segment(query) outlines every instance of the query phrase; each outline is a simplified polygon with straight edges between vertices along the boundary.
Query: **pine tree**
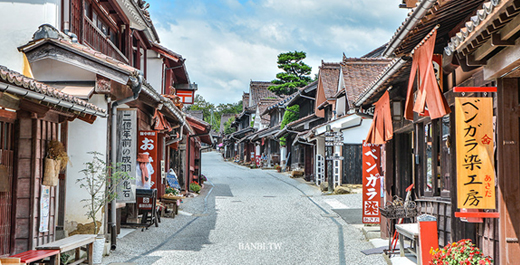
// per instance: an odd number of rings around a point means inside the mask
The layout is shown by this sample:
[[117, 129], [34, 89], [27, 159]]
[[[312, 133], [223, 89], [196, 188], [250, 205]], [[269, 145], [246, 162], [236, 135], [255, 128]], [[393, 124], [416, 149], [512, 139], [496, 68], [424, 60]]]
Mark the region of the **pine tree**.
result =
[[306, 58], [306, 53], [302, 51], [295, 51], [293, 52], [282, 53], [278, 55], [278, 68], [283, 70], [285, 72], [281, 72], [276, 75], [277, 79], [271, 81], [274, 85], [269, 87], [268, 89], [278, 95], [289, 95], [295, 92], [297, 89], [305, 86], [313, 80], [310, 76], [312, 68], [308, 65], [301, 61]]

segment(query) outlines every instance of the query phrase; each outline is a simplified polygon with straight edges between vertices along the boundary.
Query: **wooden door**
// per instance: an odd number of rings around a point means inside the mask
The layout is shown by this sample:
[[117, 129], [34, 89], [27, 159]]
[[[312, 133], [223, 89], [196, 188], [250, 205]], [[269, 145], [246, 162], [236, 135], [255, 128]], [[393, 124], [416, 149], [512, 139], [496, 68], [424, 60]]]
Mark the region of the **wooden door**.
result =
[[342, 175], [342, 184], [362, 184], [362, 144], [344, 144], [343, 146], [342, 155], [344, 158], [343, 162]]
[[10, 254], [12, 250], [12, 241], [11, 237], [12, 233], [12, 222], [13, 206], [12, 202], [13, 192], [13, 186], [14, 148], [14, 120], [11, 120], [0, 118], [0, 167], [2, 167], [2, 171], [8, 175], [4, 176], [0, 176], [0, 178], [7, 178], [7, 186], [6, 184], [7, 191], [0, 191], [0, 256]]

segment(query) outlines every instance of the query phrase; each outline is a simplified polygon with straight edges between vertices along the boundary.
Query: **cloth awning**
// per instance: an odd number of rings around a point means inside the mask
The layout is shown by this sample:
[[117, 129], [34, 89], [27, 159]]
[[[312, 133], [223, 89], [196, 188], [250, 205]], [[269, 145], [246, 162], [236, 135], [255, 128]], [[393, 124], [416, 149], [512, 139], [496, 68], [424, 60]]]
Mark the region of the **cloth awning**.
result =
[[[412, 68], [410, 74], [404, 115], [406, 119], [413, 120], [413, 112], [416, 112], [420, 115], [426, 116], [429, 115], [432, 119], [436, 119], [450, 113], [450, 108], [439, 87], [434, 71], [432, 61], [437, 31], [435, 28], [426, 38], [423, 45], [417, 47], [413, 55]], [[413, 89], [415, 78], [418, 70], [419, 72], [419, 83], [417, 91], [417, 96], [414, 103]]]
[[392, 139], [393, 135], [392, 114], [391, 116], [390, 101], [389, 93], [387, 90], [383, 95], [375, 104], [375, 110], [374, 115], [370, 129], [366, 139], [366, 143], [377, 144], [383, 144], [389, 140]]
[[153, 129], [157, 131], [162, 131], [166, 130], [166, 131], [170, 132], [172, 129], [170, 125], [166, 120], [164, 117], [162, 113], [160, 113], [156, 108], [154, 115], [153, 119], [152, 117], [153, 125]]

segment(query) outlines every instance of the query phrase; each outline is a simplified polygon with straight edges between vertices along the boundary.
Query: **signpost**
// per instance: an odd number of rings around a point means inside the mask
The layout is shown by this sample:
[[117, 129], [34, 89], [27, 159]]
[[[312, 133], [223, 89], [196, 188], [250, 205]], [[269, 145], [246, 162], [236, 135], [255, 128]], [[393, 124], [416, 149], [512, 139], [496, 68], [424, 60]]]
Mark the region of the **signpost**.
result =
[[119, 167], [122, 171], [127, 172], [129, 177], [122, 180], [120, 184], [117, 187], [117, 202], [134, 203], [136, 202], [136, 182], [135, 182], [137, 158], [136, 152], [137, 148], [137, 109], [118, 109], [117, 114], [117, 133], [116, 137], [117, 145], [117, 150], [116, 161]]

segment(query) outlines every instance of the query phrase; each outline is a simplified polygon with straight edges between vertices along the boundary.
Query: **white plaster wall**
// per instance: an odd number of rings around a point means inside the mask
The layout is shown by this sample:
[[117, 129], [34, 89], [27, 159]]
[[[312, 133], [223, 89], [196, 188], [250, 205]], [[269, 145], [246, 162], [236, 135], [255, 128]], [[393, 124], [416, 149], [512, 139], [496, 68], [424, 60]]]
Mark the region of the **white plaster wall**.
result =
[[147, 68], [146, 79], [149, 84], [157, 91], [162, 94], [163, 93], [162, 88], [162, 80], [163, 76], [162, 63], [162, 58], [158, 57], [158, 53], [152, 50], [148, 50], [147, 53]]
[[316, 144], [316, 154], [325, 155], [325, 141], [324, 137], [317, 137]]
[[44, 59], [31, 63], [32, 71], [35, 79], [42, 82], [49, 81], [96, 81], [96, 73], [88, 71], [70, 64], [65, 63], [51, 59]]
[[28, 43], [41, 24], [49, 24], [60, 29], [61, 14], [60, 10], [61, 4], [61, 0], [19, 0], [10, 2], [0, 1], [0, 31], [3, 35], [0, 39], [0, 64], [18, 72], [22, 72], [23, 62], [23, 57], [22, 53], [18, 52], [17, 47]]
[[[102, 118], [98, 117], [92, 125], [81, 120], [77, 119], [69, 123], [68, 140], [68, 152], [71, 162], [67, 167], [66, 200], [65, 212], [66, 230], [69, 232], [75, 230], [74, 224], [71, 228], [72, 222], [83, 223], [93, 222], [85, 216], [85, 209], [81, 200], [88, 197], [87, 192], [79, 187], [75, 182], [83, 174], [78, 172], [84, 168], [84, 162], [91, 161], [92, 157], [86, 152], [96, 151], [106, 156], [107, 150], [107, 128], [108, 122], [107, 118]], [[108, 109], [108, 105], [103, 95], [93, 95], [89, 102], [94, 104], [104, 109]], [[98, 214], [99, 221], [103, 222], [101, 210]]]
[[346, 96], [345, 96], [338, 98], [336, 101], [336, 115], [339, 117], [345, 114], [346, 106]]
[[372, 119], [368, 119], [362, 118], [361, 121], [362, 121], [361, 126], [353, 127], [342, 131], [343, 133], [344, 139], [344, 143], [349, 144], [362, 144], [362, 141], [365, 140], [371, 127]]

